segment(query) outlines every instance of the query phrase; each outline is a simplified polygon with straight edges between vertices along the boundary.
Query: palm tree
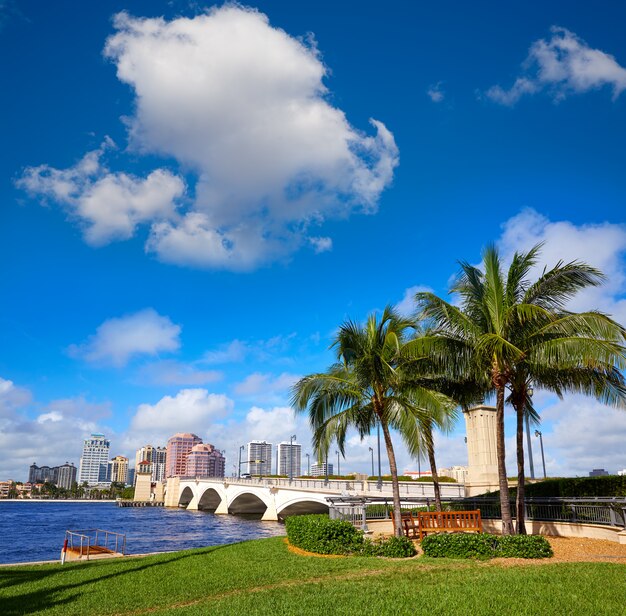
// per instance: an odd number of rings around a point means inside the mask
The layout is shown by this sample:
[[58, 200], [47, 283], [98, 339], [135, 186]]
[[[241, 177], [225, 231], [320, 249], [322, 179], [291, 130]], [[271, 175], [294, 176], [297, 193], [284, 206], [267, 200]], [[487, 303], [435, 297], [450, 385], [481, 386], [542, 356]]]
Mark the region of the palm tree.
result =
[[431, 293], [418, 293], [416, 299], [424, 317], [433, 321], [435, 329], [420, 345], [420, 351], [427, 354], [450, 379], [471, 377], [483, 384], [485, 395], [492, 389], [496, 396], [496, 438], [503, 534], [511, 534], [513, 528], [505, 461], [504, 428], [504, 408], [507, 391], [517, 416], [518, 497], [517, 504], [518, 532], [524, 532], [524, 494], [523, 419], [525, 413], [533, 411], [529, 391], [533, 385], [554, 391], [560, 395], [566, 390], [592, 394], [607, 402], [623, 405], [626, 401], [623, 377], [619, 371], [626, 367], [625, 341], [626, 330], [600, 312], [569, 313], [564, 306], [580, 289], [601, 284], [603, 277], [601, 272], [581, 262], [558, 263], [552, 270], [544, 271], [534, 284], [528, 281], [529, 270], [536, 264], [541, 244], [526, 253], [515, 253], [505, 278], [497, 248], [490, 246], [483, 253], [483, 270], [461, 262], [461, 275], [450, 291], [461, 296], [461, 307], [447, 303]]
[[313, 446], [322, 458], [328, 451], [331, 441], [335, 439], [342, 454], [348, 429], [355, 428], [362, 439], [378, 425], [382, 429], [392, 478], [394, 534], [402, 536], [400, 502], [397, 466], [391, 430], [397, 430], [412, 455], [418, 451], [420, 439], [420, 427], [441, 405], [452, 404], [446, 397], [425, 387], [408, 385], [400, 368], [403, 347], [414, 324], [412, 320], [401, 317], [393, 308], [387, 306], [379, 317], [375, 314], [370, 315], [364, 326], [349, 320], [342, 324], [331, 347], [336, 349], [338, 361], [325, 372], [306, 376], [295, 384], [292, 391], [292, 405], [298, 413], [308, 411], [310, 423], [314, 431]]

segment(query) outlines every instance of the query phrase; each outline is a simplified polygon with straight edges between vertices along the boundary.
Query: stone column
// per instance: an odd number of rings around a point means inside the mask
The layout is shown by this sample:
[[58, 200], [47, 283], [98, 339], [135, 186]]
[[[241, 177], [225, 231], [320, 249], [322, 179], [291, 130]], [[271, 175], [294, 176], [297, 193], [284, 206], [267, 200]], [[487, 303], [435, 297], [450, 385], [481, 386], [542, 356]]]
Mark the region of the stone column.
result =
[[468, 471], [465, 488], [466, 496], [473, 496], [490, 491], [499, 490], [496, 441], [496, 408], [482, 405], [470, 409], [464, 412], [466, 427], [468, 458]]

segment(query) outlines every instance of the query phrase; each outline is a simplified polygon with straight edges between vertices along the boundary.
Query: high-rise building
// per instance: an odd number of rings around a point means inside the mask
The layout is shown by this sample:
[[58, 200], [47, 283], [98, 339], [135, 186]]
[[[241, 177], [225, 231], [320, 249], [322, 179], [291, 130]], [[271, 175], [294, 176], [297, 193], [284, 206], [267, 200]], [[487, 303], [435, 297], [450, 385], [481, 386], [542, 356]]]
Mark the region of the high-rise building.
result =
[[220, 451], [216, 449], [210, 444], [196, 444], [187, 456], [186, 469], [185, 475], [189, 477], [223, 477], [225, 468], [225, 459]]
[[291, 444], [290, 442], [281, 442], [278, 446], [279, 470], [279, 474], [293, 477], [297, 477], [301, 475], [301, 445], [296, 443]]
[[167, 449], [164, 447], [155, 447], [151, 445], [146, 445], [137, 450], [135, 458], [135, 469], [144, 460], [150, 461], [152, 464], [152, 482], [164, 482], [166, 475], [166, 471]]
[[[311, 465], [311, 476], [316, 477], [325, 477], [327, 473], [325, 468], [327, 467], [326, 463], [315, 463]], [[333, 475], [333, 464], [329, 462], [328, 467], [328, 475]]]
[[202, 439], [195, 434], [187, 433], [178, 433], [169, 438], [167, 443], [166, 464], [166, 478], [180, 476], [185, 476], [186, 470], [186, 460], [187, 456], [195, 445], [202, 444]]
[[66, 462], [65, 464], [57, 467], [57, 486], [64, 489], [71, 490], [73, 486], [76, 482], [77, 474], [77, 469], [74, 464]]
[[124, 456], [115, 456], [109, 463], [110, 467], [109, 472], [109, 478], [112, 483], [119, 483], [126, 484], [128, 479], [128, 459]]
[[49, 483], [56, 484], [58, 479], [58, 467], [50, 467], [46, 465], [39, 467], [34, 462], [29, 469], [29, 475], [28, 482], [32, 484], [37, 483]]
[[247, 458], [248, 474], [256, 476], [266, 476], [271, 474], [272, 452], [272, 444], [264, 441], [252, 441], [247, 444]]
[[96, 433], [84, 440], [83, 452], [80, 463], [79, 479], [79, 483], [87, 482], [90, 485], [96, 485], [100, 483], [109, 483], [108, 476], [108, 468], [110, 441], [102, 434]]

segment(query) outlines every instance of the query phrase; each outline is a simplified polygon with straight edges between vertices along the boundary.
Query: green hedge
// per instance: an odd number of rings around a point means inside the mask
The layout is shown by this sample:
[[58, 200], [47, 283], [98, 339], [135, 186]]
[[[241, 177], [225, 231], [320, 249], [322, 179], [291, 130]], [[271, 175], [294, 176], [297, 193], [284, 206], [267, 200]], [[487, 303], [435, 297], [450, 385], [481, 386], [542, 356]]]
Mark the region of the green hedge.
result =
[[330, 520], [327, 514], [314, 514], [313, 515], [291, 516], [286, 518], [285, 524], [290, 544], [304, 550], [321, 554], [349, 554], [361, 548], [364, 542], [362, 533], [355, 528], [350, 522], [339, 520]]
[[560, 478], [550, 479], [531, 484], [525, 484], [525, 496], [531, 497], [626, 497], [626, 476], [610, 475], [608, 476], [572, 478]]
[[549, 542], [542, 536], [519, 535], [511, 536], [498, 536], [481, 533], [477, 534], [465, 533], [440, 533], [438, 534], [428, 535], [422, 540], [421, 545], [425, 555], [430, 557], [469, 558], [487, 559], [495, 557], [520, 558], [542, 558], [551, 557], [553, 553]]
[[374, 541], [364, 538], [363, 534], [347, 521], [335, 520], [330, 520], [328, 515], [320, 514], [292, 516], [287, 518], [285, 523], [288, 537], [290, 544], [307, 551], [320, 554], [329, 554], [375, 556], [381, 556], [393, 558], [401, 558], [414, 556], [416, 551], [412, 541], [405, 537], [391, 537]]

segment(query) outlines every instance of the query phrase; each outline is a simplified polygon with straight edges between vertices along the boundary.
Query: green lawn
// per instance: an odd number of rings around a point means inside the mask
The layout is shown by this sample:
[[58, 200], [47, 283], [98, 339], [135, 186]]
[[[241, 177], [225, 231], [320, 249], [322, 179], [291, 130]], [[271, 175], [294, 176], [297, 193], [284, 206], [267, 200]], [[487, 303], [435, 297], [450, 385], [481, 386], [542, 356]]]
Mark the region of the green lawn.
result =
[[289, 552], [281, 537], [232, 545], [135, 559], [100, 561], [87, 564], [47, 565], [0, 568], [0, 615], [7, 616], [19, 614], [191, 614], [252, 615], [407, 614], [425, 613], [454, 615], [533, 614], [626, 615], [626, 566], [615, 564], [554, 564], [505, 568], [483, 563], [419, 558], [402, 561], [393, 561], [375, 558], [347, 558], [327, 559], [299, 556]]

